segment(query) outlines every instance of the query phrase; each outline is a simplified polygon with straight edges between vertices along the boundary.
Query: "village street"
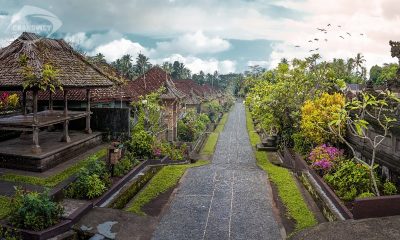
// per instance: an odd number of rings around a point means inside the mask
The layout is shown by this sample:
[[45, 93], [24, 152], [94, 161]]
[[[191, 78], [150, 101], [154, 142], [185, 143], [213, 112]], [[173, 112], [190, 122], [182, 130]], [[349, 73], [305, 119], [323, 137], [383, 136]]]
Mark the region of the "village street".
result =
[[220, 135], [211, 164], [202, 167], [189, 169], [184, 177], [178, 190], [171, 204], [153, 236], [153, 239], [193, 239], [281, 239], [280, 232], [273, 211], [271, 193], [266, 173], [256, 166], [256, 161], [249, 140], [246, 128], [245, 110], [242, 103], [236, 103], [230, 114], [224, 130]]

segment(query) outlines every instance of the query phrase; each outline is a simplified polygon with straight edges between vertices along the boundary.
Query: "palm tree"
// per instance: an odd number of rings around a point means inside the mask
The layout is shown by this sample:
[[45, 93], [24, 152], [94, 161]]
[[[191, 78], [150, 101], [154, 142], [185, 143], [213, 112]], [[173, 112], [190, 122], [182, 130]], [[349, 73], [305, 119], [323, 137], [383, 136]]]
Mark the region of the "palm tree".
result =
[[362, 72], [360, 72], [360, 69], [364, 68], [363, 67], [363, 63], [366, 61], [363, 55], [360, 54], [362, 53], [358, 53], [354, 60], [354, 64], [356, 68], [356, 73], [357, 75], [362, 77]]
[[139, 75], [143, 75], [144, 77], [144, 84], [145, 88], [147, 88], [146, 83], [145, 74], [148, 69], [150, 69], [151, 65], [149, 61], [149, 58], [144, 55], [145, 54], [139, 53], [136, 59], [136, 66], [135, 64], [136, 71]]

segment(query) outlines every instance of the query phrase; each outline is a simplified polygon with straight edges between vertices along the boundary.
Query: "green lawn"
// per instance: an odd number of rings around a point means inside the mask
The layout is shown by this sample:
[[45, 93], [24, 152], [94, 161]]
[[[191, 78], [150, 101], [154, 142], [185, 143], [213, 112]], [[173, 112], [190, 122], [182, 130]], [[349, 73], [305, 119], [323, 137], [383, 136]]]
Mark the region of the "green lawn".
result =
[[0, 196], [0, 219], [4, 219], [9, 213], [10, 209], [10, 200], [9, 198], [4, 196]]
[[0, 179], [3, 180], [15, 182], [20, 182], [48, 187], [53, 187], [75, 174], [91, 160], [94, 158], [99, 159], [105, 157], [107, 152], [107, 148], [104, 148], [92, 154], [86, 158], [80, 161], [59, 173], [49, 177], [45, 178], [30, 176], [21, 175], [13, 174], [5, 174], [0, 176]]
[[[274, 165], [268, 161], [266, 152], [256, 151], [255, 154], [257, 161], [258, 166], [268, 173], [270, 180], [276, 185], [278, 190], [278, 194], [280, 198], [283, 202], [286, 207], [288, 216], [296, 221], [296, 225], [295, 232], [305, 228], [313, 226], [317, 224], [315, 217], [306, 204], [300, 191], [298, 188], [291, 172], [285, 168]], [[252, 121], [250, 112], [246, 109], [246, 122], [251, 144], [254, 147], [261, 142], [259, 135], [254, 131], [254, 126]]]
[[141, 215], [145, 215], [145, 213], [141, 210], [144, 205], [148, 203], [159, 195], [167, 191], [178, 183], [179, 180], [188, 168], [200, 166], [210, 163], [208, 161], [200, 160], [193, 164], [175, 165], [171, 165], [163, 167], [149, 182], [146, 187], [139, 192], [129, 207], [128, 205], [127, 211]]

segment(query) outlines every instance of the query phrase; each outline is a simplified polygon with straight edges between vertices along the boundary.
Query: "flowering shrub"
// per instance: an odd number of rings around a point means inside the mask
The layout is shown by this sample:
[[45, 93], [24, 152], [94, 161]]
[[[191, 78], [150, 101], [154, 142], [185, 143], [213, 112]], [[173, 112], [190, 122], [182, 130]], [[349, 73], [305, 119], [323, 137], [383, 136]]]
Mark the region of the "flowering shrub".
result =
[[[345, 104], [345, 99], [343, 95], [338, 93], [331, 94], [323, 93], [320, 97], [313, 100], [306, 101], [301, 109], [301, 120], [300, 124], [302, 133], [313, 142], [317, 144], [321, 144], [328, 141], [335, 142], [337, 141], [336, 137], [333, 134], [329, 133], [328, 125], [333, 121], [343, 108]], [[344, 124], [341, 125], [341, 130], [344, 130]]]
[[332, 147], [325, 144], [318, 146], [312, 150], [308, 158], [308, 159], [311, 163], [312, 167], [317, 170], [321, 170], [325, 173], [329, 172], [339, 161], [343, 156], [343, 151], [338, 149], [339, 148]]
[[15, 109], [19, 104], [19, 99], [18, 95], [14, 93], [15, 94], [10, 94], [7, 92], [3, 92], [0, 96], [0, 110], [4, 110]]

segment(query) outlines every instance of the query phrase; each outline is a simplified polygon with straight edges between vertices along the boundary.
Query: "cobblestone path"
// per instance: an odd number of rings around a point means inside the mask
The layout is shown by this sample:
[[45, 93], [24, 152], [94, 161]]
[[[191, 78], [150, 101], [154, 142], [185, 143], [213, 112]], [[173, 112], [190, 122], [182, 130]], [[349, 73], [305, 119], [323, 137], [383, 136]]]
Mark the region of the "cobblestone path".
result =
[[278, 225], [273, 214], [272, 197], [268, 187], [267, 176], [263, 170], [258, 169], [246, 129], [245, 109], [242, 103], [236, 103], [230, 114], [224, 130], [220, 135], [211, 164], [201, 167], [189, 169], [183, 179], [170, 207], [166, 212], [153, 235], [153, 239], [162, 240], [179, 240], [184, 239], [193, 240], [214, 239], [218, 240], [233, 239], [281, 239]]

